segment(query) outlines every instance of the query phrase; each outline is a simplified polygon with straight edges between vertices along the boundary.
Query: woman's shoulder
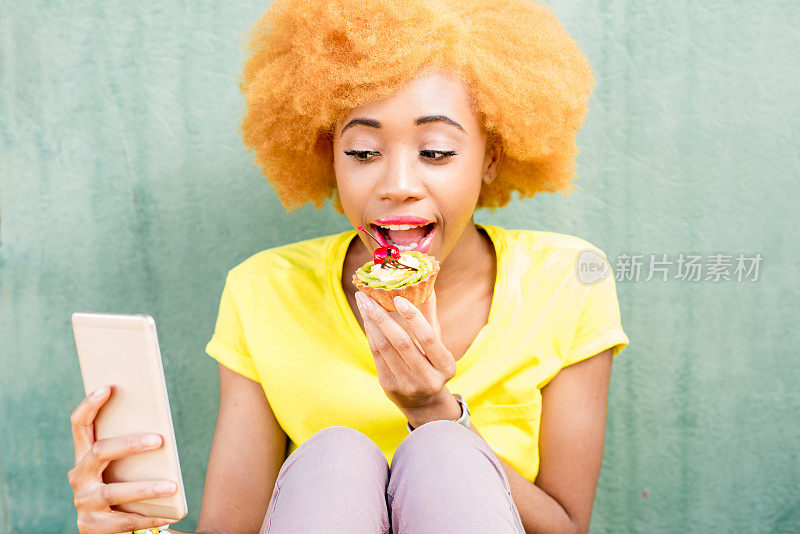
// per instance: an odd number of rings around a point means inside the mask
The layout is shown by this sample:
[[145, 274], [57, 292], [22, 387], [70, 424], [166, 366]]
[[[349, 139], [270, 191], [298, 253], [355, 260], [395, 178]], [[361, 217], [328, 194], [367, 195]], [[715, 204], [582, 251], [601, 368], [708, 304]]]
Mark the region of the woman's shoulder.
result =
[[319, 271], [321, 266], [325, 265], [328, 260], [331, 248], [334, 242], [344, 237], [348, 232], [341, 232], [307, 239], [275, 246], [256, 252], [237, 264], [229, 270], [229, 276], [241, 281], [255, 277], [261, 279], [275, 275], [284, 276], [289, 271]]
[[587, 250], [593, 251], [605, 256], [604, 252], [600, 247], [585, 239], [574, 235], [552, 231], [528, 229], [514, 229], [496, 226], [492, 227], [502, 235], [507, 245], [516, 248], [532, 253], [546, 253], [560, 250], [575, 253]]

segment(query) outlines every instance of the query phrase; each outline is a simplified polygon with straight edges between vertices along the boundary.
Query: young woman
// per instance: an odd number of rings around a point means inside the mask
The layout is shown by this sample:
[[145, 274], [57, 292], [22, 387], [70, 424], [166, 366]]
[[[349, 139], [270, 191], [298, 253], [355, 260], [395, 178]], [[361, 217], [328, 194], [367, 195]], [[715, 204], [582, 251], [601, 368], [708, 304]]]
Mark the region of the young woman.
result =
[[[514, 190], [523, 198], [541, 191], [570, 191], [579, 131], [594, 81], [585, 57], [548, 8], [525, 0], [497, 2], [491, 7], [469, 1], [277, 2], [255, 26], [241, 86], [247, 102], [242, 135], [288, 210], [311, 200], [319, 208], [328, 197], [351, 224], [436, 257], [441, 265], [432, 296], [418, 307], [398, 298], [391, 313], [353, 287], [352, 272], [371, 259], [378, 245], [367, 232], [352, 230], [262, 250], [227, 272], [215, 331], [205, 350], [220, 363], [220, 406], [197, 533], [372, 532], [587, 533], [603, 452], [606, 405], [612, 358], [626, 347], [613, 276], [583, 284], [575, 265], [581, 251], [604, 260], [602, 250], [577, 237], [549, 231], [513, 230], [473, 222], [474, 210], [505, 206]], [[102, 484], [102, 471], [110, 460], [153, 448], [125, 438], [93, 441], [92, 421], [110, 393], [88, 396], [72, 414], [76, 465], [70, 472], [81, 533], [117, 532], [160, 525], [169, 521], [116, 512], [112, 505], [156, 496], [155, 483]]]

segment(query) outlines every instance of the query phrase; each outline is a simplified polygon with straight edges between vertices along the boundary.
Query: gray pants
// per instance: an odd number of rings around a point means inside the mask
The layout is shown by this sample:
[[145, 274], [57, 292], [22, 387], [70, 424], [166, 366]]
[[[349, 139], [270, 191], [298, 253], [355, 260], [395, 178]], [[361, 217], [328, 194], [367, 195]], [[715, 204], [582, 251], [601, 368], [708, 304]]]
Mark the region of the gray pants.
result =
[[290, 454], [280, 469], [260, 533], [267, 534], [446, 534], [450, 533], [469, 534], [525, 534], [520, 517], [512, 498], [507, 477], [497, 457], [487, 443], [476, 434], [454, 421], [438, 420], [420, 426], [402, 441], [392, 458], [391, 470], [379, 447], [363, 433], [348, 427], [334, 426], [320, 430]]

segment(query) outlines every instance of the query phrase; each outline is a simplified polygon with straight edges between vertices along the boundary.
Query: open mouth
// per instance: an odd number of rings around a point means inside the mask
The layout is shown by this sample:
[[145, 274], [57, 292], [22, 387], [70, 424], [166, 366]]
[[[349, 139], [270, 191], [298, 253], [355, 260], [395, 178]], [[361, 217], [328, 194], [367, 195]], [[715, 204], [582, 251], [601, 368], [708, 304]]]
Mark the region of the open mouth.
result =
[[403, 251], [416, 250], [425, 254], [430, 247], [435, 230], [435, 223], [429, 223], [427, 225], [406, 230], [390, 230], [386, 228], [372, 224], [371, 225], [383, 242], [383, 246], [390, 244], [395, 245], [402, 253]]

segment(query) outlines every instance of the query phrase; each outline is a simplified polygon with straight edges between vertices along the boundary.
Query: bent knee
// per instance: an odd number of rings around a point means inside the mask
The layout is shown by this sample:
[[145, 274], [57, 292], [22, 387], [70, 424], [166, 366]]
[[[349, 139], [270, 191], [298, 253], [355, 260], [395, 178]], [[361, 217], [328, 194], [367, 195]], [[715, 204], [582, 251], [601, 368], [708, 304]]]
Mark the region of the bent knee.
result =
[[419, 460], [427, 460], [434, 462], [443, 456], [451, 458], [462, 450], [462, 445], [466, 444], [470, 448], [477, 448], [483, 450], [488, 447], [484, 440], [473, 432], [457, 422], [449, 420], [436, 420], [424, 424], [417, 428], [403, 440], [397, 449], [393, 457], [393, 464], [395, 459], [399, 461], [408, 455], [409, 451], [414, 450], [412, 456]]
[[320, 452], [333, 453], [325, 458], [330, 461], [345, 461], [349, 458], [356, 458], [360, 463], [370, 459], [375, 463], [389, 465], [380, 447], [367, 436], [358, 430], [344, 426], [331, 426], [319, 430], [301, 445], [307, 449], [311, 449]]

